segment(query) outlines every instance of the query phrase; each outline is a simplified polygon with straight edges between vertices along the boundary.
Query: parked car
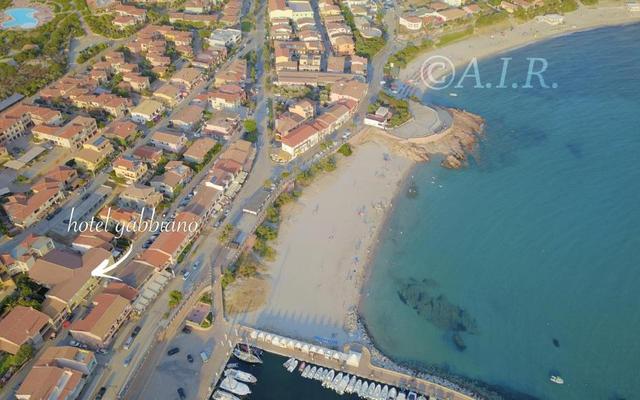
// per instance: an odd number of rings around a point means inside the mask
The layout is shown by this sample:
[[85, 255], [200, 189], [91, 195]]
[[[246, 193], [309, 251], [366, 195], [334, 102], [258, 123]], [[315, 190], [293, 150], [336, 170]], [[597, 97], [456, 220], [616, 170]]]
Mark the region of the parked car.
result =
[[186, 399], [186, 395], [184, 389], [182, 388], [178, 388], [177, 392], [180, 398], [180, 400], [182, 400]]
[[194, 359], [192, 355], [190, 354], [188, 354], [187, 357], [187, 359], [189, 363], [193, 363]]
[[186, 325], [185, 325], [182, 330], [182, 332], [186, 334], [190, 334], [192, 332], [192, 328]]
[[125, 342], [123, 346], [124, 349], [127, 350], [129, 349], [135, 337], [129, 336]]
[[171, 349], [166, 353], [170, 356], [177, 354], [180, 350], [178, 347], [175, 347]]
[[136, 326], [133, 330], [131, 334], [131, 337], [134, 338], [138, 335], [141, 329], [141, 327], [140, 326]]
[[186, 270], [184, 270], [182, 274], [183, 276], [183, 280], [185, 280], [186, 281], [190, 275], [190, 271]]
[[104, 396], [107, 390], [107, 388], [105, 387], [101, 387], [97, 393], [95, 400], [99, 400], [103, 399]]

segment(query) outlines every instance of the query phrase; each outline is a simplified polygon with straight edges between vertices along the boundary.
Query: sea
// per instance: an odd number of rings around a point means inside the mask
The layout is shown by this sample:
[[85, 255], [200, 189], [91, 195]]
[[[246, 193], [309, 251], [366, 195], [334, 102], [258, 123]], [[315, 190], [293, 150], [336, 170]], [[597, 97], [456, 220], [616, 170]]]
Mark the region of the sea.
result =
[[[361, 306], [361, 315], [376, 346], [393, 360], [447, 376], [482, 390], [496, 399], [639, 399], [640, 391], [640, 23], [570, 34], [479, 61], [478, 70], [483, 86], [492, 81], [492, 88], [478, 88], [474, 77], [465, 79], [460, 87], [426, 93], [424, 103], [456, 107], [478, 114], [486, 120], [485, 134], [463, 170], [445, 170], [437, 160], [415, 167], [404, 191], [395, 202], [374, 257], [371, 274]], [[546, 59], [545, 89], [534, 76], [531, 87], [524, 89], [530, 58]], [[497, 88], [503, 69], [503, 57], [511, 58], [504, 88]], [[550, 383], [551, 375], [561, 376], [565, 384]], [[536, 60], [533, 71], [539, 71], [545, 62]]]

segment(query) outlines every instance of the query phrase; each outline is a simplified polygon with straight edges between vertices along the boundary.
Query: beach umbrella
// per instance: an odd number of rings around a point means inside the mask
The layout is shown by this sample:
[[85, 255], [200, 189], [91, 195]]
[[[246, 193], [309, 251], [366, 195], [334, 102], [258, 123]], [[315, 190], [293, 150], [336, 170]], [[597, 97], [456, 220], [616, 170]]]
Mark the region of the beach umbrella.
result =
[[297, 341], [295, 343], [295, 348], [300, 350], [302, 347], [302, 343]]
[[317, 353], [318, 348], [317, 347], [312, 345], [310, 348], [310, 352], [313, 353]]
[[261, 331], [258, 334], [258, 339], [263, 340], [264, 340], [265, 336], [265, 333]]
[[336, 351], [333, 354], [333, 358], [337, 360], [340, 360], [341, 356], [341, 353], [340, 353]]
[[273, 335], [271, 334], [267, 334], [265, 338], [265, 341], [270, 342], [272, 341], [273, 337]]
[[293, 339], [289, 339], [287, 342], [287, 347], [291, 349], [294, 349], [295, 345], [295, 341]]
[[250, 334], [250, 336], [252, 339], [256, 339], [258, 337], [258, 333], [254, 330], [252, 330]]
[[308, 353], [310, 348], [308, 344], [304, 344], [302, 348], [302, 351], [306, 353]]
[[326, 354], [325, 353], [325, 350], [323, 348], [319, 347], [317, 350], [317, 354], [322, 355]]

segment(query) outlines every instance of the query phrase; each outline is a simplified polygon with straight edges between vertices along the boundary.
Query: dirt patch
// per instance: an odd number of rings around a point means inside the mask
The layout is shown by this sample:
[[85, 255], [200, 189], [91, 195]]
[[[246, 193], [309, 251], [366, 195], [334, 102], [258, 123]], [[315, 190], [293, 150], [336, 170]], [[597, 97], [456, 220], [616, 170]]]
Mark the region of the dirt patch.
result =
[[270, 287], [269, 282], [266, 276], [260, 274], [254, 277], [239, 279], [232, 283], [225, 289], [224, 293], [225, 315], [232, 315], [254, 311], [262, 307], [266, 302]]

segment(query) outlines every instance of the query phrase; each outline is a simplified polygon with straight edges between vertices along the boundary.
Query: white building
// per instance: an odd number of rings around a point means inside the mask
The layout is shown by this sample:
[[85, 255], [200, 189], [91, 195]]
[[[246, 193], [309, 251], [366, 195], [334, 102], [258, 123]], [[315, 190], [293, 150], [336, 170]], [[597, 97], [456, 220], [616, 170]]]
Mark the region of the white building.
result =
[[209, 44], [212, 46], [222, 46], [231, 47], [240, 42], [242, 35], [241, 30], [226, 28], [228, 29], [217, 29], [213, 31], [208, 39]]

